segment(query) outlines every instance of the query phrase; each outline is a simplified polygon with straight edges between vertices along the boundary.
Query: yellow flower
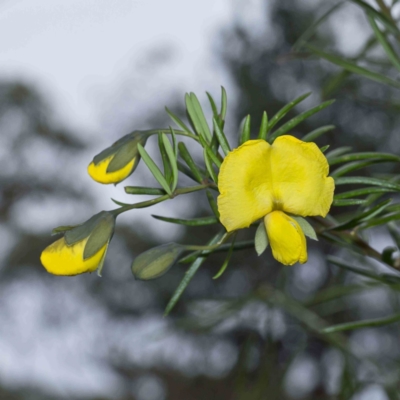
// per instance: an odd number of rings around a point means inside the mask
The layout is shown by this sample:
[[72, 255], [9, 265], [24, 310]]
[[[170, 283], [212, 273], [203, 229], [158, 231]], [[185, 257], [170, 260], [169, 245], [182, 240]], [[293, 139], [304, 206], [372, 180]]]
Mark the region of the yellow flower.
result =
[[272, 145], [263, 140], [250, 140], [228, 154], [222, 164], [218, 179], [220, 194], [218, 198], [218, 207], [221, 222], [229, 232], [238, 229], [247, 227], [258, 219], [263, 218], [273, 255], [277, 260], [286, 265], [291, 265], [297, 262], [303, 263], [307, 262], [307, 252], [304, 234], [297, 221], [285, 213], [304, 217], [309, 216], [326, 216], [333, 201], [334, 180], [328, 176], [329, 168], [326, 158], [315, 143], [307, 143], [287, 134], [277, 138]]
[[77, 226], [68, 226], [56, 228], [52, 233], [57, 233], [64, 232], [64, 236], [53, 243], [44, 249], [40, 258], [43, 265], [48, 272], [57, 275], [75, 275], [87, 272], [94, 272], [97, 268], [101, 272], [107, 249], [110, 241], [113, 235], [115, 224], [115, 217], [111, 212], [103, 211], [92, 217], [84, 223]]
[[92, 256], [84, 260], [83, 254], [88, 238], [82, 240], [70, 246], [67, 245], [64, 236], [62, 238], [48, 246], [42, 253], [40, 258], [43, 265], [49, 273], [57, 275], [75, 275], [87, 272], [92, 272], [97, 269], [105, 254], [108, 243], [107, 243], [96, 253]]
[[103, 184], [116, 184], [127, 178], [131, 174], [134, 172], [140, 160], [140, 155], [137, 146], [140, 143], [143, 147], [147, 140], [148, 134], [145, 132], [139, 131], [135, 131], [127, 135], [126, 135], [94, 157], [92, 162], [88, 165], [88, 174], [96, 181]]

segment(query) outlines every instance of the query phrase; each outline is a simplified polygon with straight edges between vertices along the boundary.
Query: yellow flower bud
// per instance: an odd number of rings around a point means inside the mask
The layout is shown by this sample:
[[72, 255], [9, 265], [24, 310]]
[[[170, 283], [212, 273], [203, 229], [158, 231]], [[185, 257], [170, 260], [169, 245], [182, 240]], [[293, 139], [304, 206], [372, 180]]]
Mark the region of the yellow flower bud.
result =
[[64, 236], [53, 243], [44, 249], [40, 258], [43, 265], [48, 272], [57, 275], [75, 275], [87, 272], [91, 272], [102, 268], [108, 246], [114, 232], [115, 218], [111, 213], [103, 211], [97, 214], [81, 225], [74, 227], [62, 227], [53, 231], [57, 233], [64, 230]]
[[92, 162], [88, 165], [88, 174], [96, 181], [103, 184], [117, 184], [125, 179], [134, 172], [140, 160], [140, 155], [137, 147], [139, 143], [144, 146], [148, 136], [147, 132], [135, 131], [120, 139], [111, 146], [94, 157]]

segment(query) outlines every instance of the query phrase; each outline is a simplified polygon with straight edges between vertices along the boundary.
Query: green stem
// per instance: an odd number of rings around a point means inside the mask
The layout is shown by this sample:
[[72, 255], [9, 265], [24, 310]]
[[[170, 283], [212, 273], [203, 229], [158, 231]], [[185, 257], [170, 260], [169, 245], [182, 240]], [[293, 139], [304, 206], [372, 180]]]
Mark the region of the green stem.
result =
[[202, 184], [204, 185], [199, 185], [185, 188], [177, 189], [170, 195], [168, 194], [146, 201], [124, 206], [110, 211], [115, 217], [122, 213], [133, 209], [137, 209], [149, 207], [159, 203], [173, 198], [179, 195], [185, 194], [202, 190], [207, 188], [211, 186], [208, 184]]

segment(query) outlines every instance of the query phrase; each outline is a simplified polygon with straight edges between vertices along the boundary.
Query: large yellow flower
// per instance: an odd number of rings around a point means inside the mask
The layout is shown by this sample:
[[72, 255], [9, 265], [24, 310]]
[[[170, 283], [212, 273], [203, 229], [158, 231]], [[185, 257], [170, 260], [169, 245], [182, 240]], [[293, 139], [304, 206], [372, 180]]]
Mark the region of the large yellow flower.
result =
[[273, 255], [277, 260], [286, 265], [291, 265], [297, 262], [303, 263], [307, 261], [307, 252], [304, 234], [297, 221], [285, 213], [301, 216], [326, 216], [333, 201], [334, 180], [328, 176], [329, 168], [326, 158], [315, 143], [307, 143], [289, 135], [284, 135], [276, 139], [272, 145], [263, 140], [251, 140], [246, 142], [238, 148], [229, 153], [222, 164], [218, 180], [220, 195], [218, 199], [218, 206], [221, 222], [229, 232], [238, 229], [247, 227], [258, 219], [263, 218]]

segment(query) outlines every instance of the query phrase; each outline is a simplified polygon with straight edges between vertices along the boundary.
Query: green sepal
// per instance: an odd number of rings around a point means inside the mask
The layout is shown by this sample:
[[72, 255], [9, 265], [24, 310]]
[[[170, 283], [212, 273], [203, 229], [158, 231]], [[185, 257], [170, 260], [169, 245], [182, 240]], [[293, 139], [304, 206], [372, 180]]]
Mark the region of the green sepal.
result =
[[108, 213], [107, 214], [103, 214], [102, 218], [98, 222], [91, 233], [87, 242], [84, 249], [83, 258], [87, 259], [91, 257], [97, 253], [102, 247], [110, 241], [113, 235], [114, 231], [115, 223], [115, 219], [112, 214]]
[[137, 147], [139, 143], [143, 146], [145, 145], [148, 137], [146, 134], [138, 133], [130, 138], [132, 139], [122, 146], [120, 148], [111, 161], [107, 168], [107, 173], [115, 172], [121, 169], [134, 159], [135, 161], [132, 169], [132, 173], [138, 164], [140, 158]]
[[316, 233], [313, 227], [312, 226], [305, 218], [298, 216], [291, 215], [291, 219], [292, 218], [297, 221], [301, 228], [305, 236], [309, 237], [310, 239], [318, 241], [318, 238]]
[[115, 154], [122, 148], [127, 144], [128, 144], [133, 140], [137, 139], [138, 137], [142, 137], [147, 138], [148, 134], [146, 131], [134, 131], [124, 136], [115, 142], [109, 147], [105, 149], [98, 154], [93, 158], [93, 162], [95, 165]]
[[62, 233], [63, 233], [72, 229], [73, 229], [79, 225], [73, 225], [71, 226], [60, 226], [53, 229], [51, 233], [52, 236], [55, 235]]
[[266, 250], [269, 244], [268, 235], [267, 237], [266, 228], [263, 220], [259, 225], [256, 231], [254, 243], [257, 254], [259, 256]]
[[166, 273], [175, 263], [185, 249], [185, 246], [175, 243], [168, 243], [148, 250], [136, 257], [132, 264], [131, 270], [136, 280], [148, 280], [160, 277]]
[[70, 246], [86, 238], [92, 234], [96, 227], [102, 220], [106, 221], [114, 227], [115, 223], [115, 219], [113, 215], [106, 211], [101, 211], [101, 212], [93, 216], [82, 224], [78, 225], [72, 229], [65, 232], [64, 238], [67, 245]]
[[68, 246], [70, 246], [88, 237], [91, 233], [98, 222], [101, 218], [101, 214], [105, 212], [103, 211], [93, 216], [85, 222], [66, 232], [64, 236], [65, 241]]

